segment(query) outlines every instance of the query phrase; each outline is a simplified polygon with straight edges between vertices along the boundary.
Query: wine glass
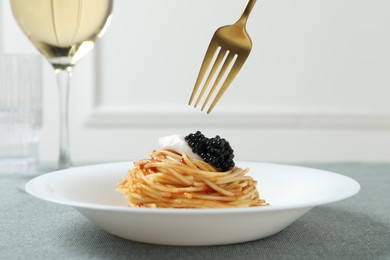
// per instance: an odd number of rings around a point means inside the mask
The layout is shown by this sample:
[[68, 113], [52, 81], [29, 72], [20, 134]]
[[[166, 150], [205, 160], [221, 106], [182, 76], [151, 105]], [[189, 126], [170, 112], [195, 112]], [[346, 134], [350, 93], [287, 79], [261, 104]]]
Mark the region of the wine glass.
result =
[[58, 166], [61, 169], [72, 167], [72, 162], [70, 152], [68, 117], [68, 102], [70, 81], [74, 66], [94, 47], [95, 41], [103, 35], [107, 28], [110, 22], [113, 5], [113, 0], [10, 0], [12, 11], [17, 22], [29, 39], [53, 67], [57, 80], [59, 93], [60, 129], [60, 144]]

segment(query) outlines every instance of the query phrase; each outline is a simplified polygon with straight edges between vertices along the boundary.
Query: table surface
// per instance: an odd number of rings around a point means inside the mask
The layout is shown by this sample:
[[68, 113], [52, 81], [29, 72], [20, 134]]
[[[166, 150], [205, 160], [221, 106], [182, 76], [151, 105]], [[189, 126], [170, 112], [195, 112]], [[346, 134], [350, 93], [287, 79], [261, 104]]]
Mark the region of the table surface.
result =
[[[131, 241], [116, 237], [105, 232], [72, 208], [40, 200], [32, 197], [19, 189], [29, 178], [20, 176], [0, 176], [0, 259], [177, 259], [257, 259], [261, 258], [282, 259], [390, 259], [390, 164], [380, 163], [313, 163], [299, 165], [336, 172], [353, 178], [361, 184], [362, 189], [356, 196], [339, 202], [315, 208], [281, 232], [265, 239], [232, 245], [197, 247], [183, 247], [154, 245]], [[48, 172], [49, 168], [41, 168], [40, 173]]]

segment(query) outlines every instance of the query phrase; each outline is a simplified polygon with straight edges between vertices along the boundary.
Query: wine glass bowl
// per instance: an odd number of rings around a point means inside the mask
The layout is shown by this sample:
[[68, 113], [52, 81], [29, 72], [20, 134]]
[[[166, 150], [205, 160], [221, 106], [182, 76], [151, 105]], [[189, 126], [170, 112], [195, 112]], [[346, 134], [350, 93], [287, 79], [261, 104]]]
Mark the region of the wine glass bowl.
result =
[[57, 68], [76, 65], [89, 51], [93, 49], [95, 40], [104, 34], [106, 28], [109, 24], [113, 5], [112, 0], [31, 0], [27, 1], [23, 0], [11, 0], [11, 5], [14, 16], [20, 27], [29, 39], [53, 66]]
[[68, 116], [68, 101], [70, 80], [73, 68], [87, 53], [93, 49], [95, 42], [98, 38], [102, 37], [110, 23], [113, 6], [113, 0], [10, 0], [12, 10], [14, 17], [22, 30], [28, 38], [53, 67], [56, 75], [59, 90], [60, 130], [60, 148], [58, 164], [60, 169], [71, 167], [72, 163], [70, 154]]

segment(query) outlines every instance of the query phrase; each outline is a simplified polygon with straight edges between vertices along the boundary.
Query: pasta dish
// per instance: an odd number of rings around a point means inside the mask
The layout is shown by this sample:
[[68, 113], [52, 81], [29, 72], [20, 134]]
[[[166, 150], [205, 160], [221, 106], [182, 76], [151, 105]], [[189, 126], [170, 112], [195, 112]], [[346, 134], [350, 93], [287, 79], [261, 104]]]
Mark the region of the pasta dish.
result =
[[141, 160], [134, 163], [134, 168], [129, 171], [126, 178], [120, 181], [118, 191], [124, 194], [132, 207], [165, 208], [211, 208], [244, 207], [263, 206], [268, 205], [265, 200], [261, 199], [258, 191], [256, 187], [256, 181], [251, 177], [246, 175], [250, 169], [242, 169], [236, 166], [229, 170], [225, 171], [219, 171], [210, 164], [202, 160], [190, 158], [185, 152], [181, 154], [173, 150], [164, 149], [151, 152], [150, 159]]

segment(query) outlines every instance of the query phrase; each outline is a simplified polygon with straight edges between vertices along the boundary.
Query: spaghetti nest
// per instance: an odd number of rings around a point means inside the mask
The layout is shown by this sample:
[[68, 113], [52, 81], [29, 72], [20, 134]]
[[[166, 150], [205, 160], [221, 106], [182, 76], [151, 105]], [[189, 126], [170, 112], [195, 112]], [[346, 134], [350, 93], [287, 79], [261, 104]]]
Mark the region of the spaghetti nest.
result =
[[213, 208], [242, 207], [263, 206], [268, 204], [260, 198], [256, 185], [256, 181], [245, 174], [250, 170], [235, 167], [228, 171], [224, 172], [219, 172], [206, 162], [189, 158], [185, 153], [181, 154], [166, 150], [151, 152], [151, 159], [138, 161], [134, 163], [135, 168], [129, 171], [127, 178], [121, 181], [117, 190], [125, 195], [131, 206], [138, 207], [163, 208]]

